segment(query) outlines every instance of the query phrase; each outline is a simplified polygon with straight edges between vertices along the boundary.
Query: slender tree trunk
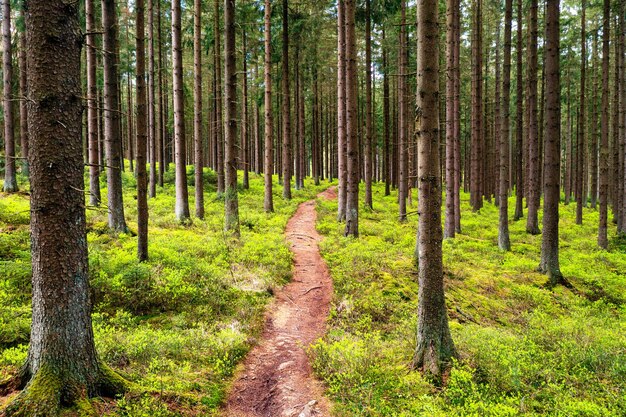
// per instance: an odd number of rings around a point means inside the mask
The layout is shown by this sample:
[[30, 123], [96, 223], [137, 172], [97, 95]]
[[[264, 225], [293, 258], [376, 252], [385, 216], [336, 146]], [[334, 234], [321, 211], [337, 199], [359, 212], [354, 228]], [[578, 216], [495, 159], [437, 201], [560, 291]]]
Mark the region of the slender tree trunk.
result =
[[610, 19], [610, 0], [604, 0], [603, 7], [603, 39], [602, 62], [602, 98], [600, 160], [599, 192], [600, 200], [598, 239], [598, 245], [605, 250], [608, 246], [607, 223], [608, 215], [609, 157], [608, 141], [609, 131], [609, 63]]
[[243, 185], [244, 189], [249, 189], [250, 152], [249, 149], [248, 108], [248, 88], [247, 65], [247, 45], [246, 30], [243, 26], [242, 31], [243, 55], [242, 53], [243, 69], [243, 73], [242, 94], [243, 94], [241, 119], [241, 136], [243, 159]]
[[28, 355], [17, 381], [20, 388], [26, 387], [3, 411], [3, 416], [59, 416], [61, 406], [72, 405], [86, 396], [113, 395], [123, 391], [126, 384], [97, 359], [92, 329], [84, 194], [82, 193], [84, 168], [81, 134], [82, 110], [80, 71], [82, 36], [79, 25], [79, 4], [58, 0], [29, 0], [25, 19], [28, 49], [29, 129], [32, 138], [29, 156], [31, 178], [32, 324]]
[[358, 237], [359, 233], [358, 210], [359, 201], [358, 197], [359, 187], [359, 170], [357, 134], [358, 128], [357, 101], [357, 61], [356, 46], [355, 23], [355, 15], [356, 5], [355, 0], [346, 0], [345, 5], [345, 28], [346, 58], [346, 111], [347, 115], [346, 130], [347, 154], [347, 185], [346, 208], [346, 220], [345, 235], [348, 236]]
[[399, 215], [399, 221], [404, 223], [407, 219], [407, 212], [406, 205], [408, 194], [408, 161], [407, 161], [409, 150], [407, 136], [408, 129], [407, 124], [408, 113], [406, 99], [407, 101], [406, 74], [407, 69], [406, 38], [406, 0], [401, 0], [401, 12], [400, 35], [398, 54], [399, 59], [398, 90], [398, 142], [399, 146], [398, 155], [399, 174], [398, 193]]
[[2, 5], [2, 16], [3, 58], [3, 94], [4, 126], [5, 158], [5, 176], [4, 180], [3, 191], [9, 193], [17, 192], [18, 188], [16, 176], [16, 160], [13, 118], [12, 76], [13, 71], [11, 33], [11, 4], [10, 0], [3, 0]]
[[620, 73], [620, 96], [619, 105], [620, 127], [619, 149], [620, 161], [620, 175], [616, 180], [619, 184], [618, 201], [615, 205], [621, 205], [620, 214], [618, 221], [617, 230], [618, 234], [622, 235], [626, 234], [626, 119], [626, 77], [625, 72], [626, 68], [625, 55], [625, 35], [626, 27], [624, 15], [626, 11], [626, 5], [624, 0], [620, 0], [619, 5], [619, 34], [620, 56], [622, 67]]
[[221, 59], [221, 53], [220, 38], [222, 33], [219, 22], [219, 0], [214, 0], [214, 7], [213, 33], [218, 35], [214, 37], [214, 63], [215, 89], [214, 93], [215, 97], [216, 119], [216, 135], [217, 141], [216, 145], [217, 175], [217, 192], [219, 196], [225, 192], [225, 180], [224, 141], [222, 131], [223, 127], [222, 104]]
[[[589, 129], [590, 147], [590, 173], [591, 179], [590, 192], [591, 208], [597, 209], [598, 183], [598, 129], [597, 131], [598, 91], [599, 85], [598, 81], [597, 60], [597, 36], [594, 36], [594, 40], [592, 56], [592, 74], [591, 79], [593, 80], [591, 114], [591, 121]], [[616, 77], [619, 77], [620, 72], [616, 70]], [[618, 120], [619, 116], [615, 116], [615, 121], [618, 122]], [[613, 126], [619, 126], [616, 122]], [[619, 99], [619, 95], [615, 98]]]
[[523, 150], [524, 146], [523, 139], [523, 85], [522, 64], [523, 46], [522, 35], [523, 29], [522, 0], [517, 0], [517, 43], [516, 52], [517, 56], [516, 69], [517, 84], [516, 113], [516, 123], [517, 127], [516, 134], [516, 204], [514, 218], [517, 221], [523, 217], [524, 178], [523, 159]]
[[559, 265], [559, 232], [560, 168], [560, 131], [561, 125], [560, 104], [560, 55], [559, 0], [547, 0], [546, 19], [546, 119], [544, 173], [544, 195], [543, 228], [540, 269], [547, 274], [551, 285], [555, 285], [564, 282]]
[[161, 14], [161, 0], [151, 0], [156, 1], [157, 7], [157, 25], [158, 47], [158, 93], [159, 97], [158, 110], [158, 118], [157, 116], [158, 126], [156, 129], [156, 144], [158, 156], [158, 183], [161, 188], [164, 184], [165, 161], [164, 146], [166, 139], [166, 129], [165, 106], [163, 71], [163, 46], [162, 37]]
[[415, 133], [418, 141], [419, 157], [419, 219], [416, 254], [419, 279], [417, 345], [412, 365], [439, 380], [452, 358], [457, 356], [449, 328], [444, 293], [442, 250], [441, 203], [441, 177], [439, 159], [439, 122], [438, 99], [439, 92], [438, 71], [439, 61], [438, 6], [437, 0], [423, 0], [418, 3], [417, 46], [417, 111], [415, 121]]
[[529, 187], [527, 204], [528, 210], [526, 228], [527, 233], [535, 235], [540, 233], [538, 221], [538, 213], [540, 197], [540, 179], [539, 175], [540, 153], [538, 133], [539, 130], [537, 116], [537, 71], [538, 66], [537, 62], [538, 14], [538, 4], [537, 0], [531, 0], [530, 7], [529, 26], [528, 30], [529, 36], [527, 84], [528, 85], [527, 108], [529, 120], [528, 128], [528, 183]]
[[195, 216], [203, 220], [205, 211], [204, 202], [203, 169], [204, 164], [203, 147], [204, 147], [202, 130], [203, 124], [202, 116], [203, 112], [202, 103], [202, 71], [201, 18], [202, 11], [201, 0], [194, 0], [194, 153], [195, 175]]
[[509, 148], [510, 110], [511, 46], [512, 16], [513, 3], [512, 0], [506, 0], [505, 7], [504, 59], [503, 68], [502, 103], [502, 118], [500, 122], [499, 147], [499, 214], [498, 245], [501, 250], [507, 251], [511, 249], [508, 224], [508, 206], [509, 172], [508, 174]]
[[568, 68], [567, 79], [567, 125], [565, 159], [564, 189], [565, 195], [564, 205], [568, 205], [570, 202], [572, 191], [571, 183], [572, 175], [572, 128], [571, 105], [571, 75]]
[[149, 174], [149, 197], [152, 198], [156, 197], [156, 190], [157, 174], [156, 170], [157, 158], [156, 136], [157, 128], [156, 117], [155, 94], [156, 90], [155, 83], [155, 67], [154, 44], [154, 2], [160, 0], [149, 0], [148, 21], [148, 148], [150, 149], [149, 156], [150, 169]]
[[460, 4], [455, 0], [447, 0], [446, 43], [446, 152], [446, 157], [445, 168], [446, 176], [445, 180], [446, 186], [446, 206], [444, 232], [444, 238], [455, 238], [455, 222], [456, 217], [455, 210], [455, 183], [454, 179], [455, 175], [455, 159], [456, 155], [455, 150], [456, 133], [455, 128], [455, 114], [456, 72], [455, 66], [456, 62], [455, 56], [456, 50], [455, 40], [456, 34], [456, 14]]
[[304, 91], [302, 79], [300, 73], [300, 89], [298, 107], [299, 107], [298, 118], [299, 143], [298, 146], [299, 159], [298, 163], [299, 169], [299, 174], [300, 174], [298, 187], [301, 189], [304, 188], [304, 178], [306, 175], [305, 164], [306, 158], [306, 154], [305, 150], [306, 146], [305, 141], [305, 116]]
[[482, 162], [481, 142], [482, 142], [481, 126], [482, 120], [482, 49], [481, 0], [475, 0], [473, 10], [472, 62], [472, 112], [471, 117], [472, 121], [471, 140], [471, 176], [470, 181], [471, 203], [473, 210], [476, 211], [482, 207], [482, 202], [480, 166]]
[[580, 93], [580, 103], [578, 119], [577, 152], [577, 182], [576, 199], [577, 203], [576, 214], [576, 224], [582, 224], [583, 218], [583, 206], [586, 206], [586, 201], [587, 197], [585, 193], [584, 178], [586, 173], [584, 169], [586, 156], [585, 125], [585, 108], [586, 54], [586, 1], [582, 0], [581, 27], [581, 70]]
[[283, 194], [284, 199], [291, 199], [291, 169], [292, 171], [291, 138], [290, 94], [289, 69], [289, 31], [288, 0], [282, 0], [282, 78], [281, 82], [282, 88], [282, 127], [283, 131], [282, 144], [282, 160]]
[[[22, 160], [22, 173], [29, 177], [28, 154], [29, 145], [28, 114], [27, 102], [23, 98], [27, 97], [28, 92], [27, 83], [27, 59], [26, 54], [27, 48], [25, 31], [19, 37], [20, 44], [19, 49], [19, 68], [20, 74], [19, 83], [20, 105], [19, 103], [20, 115], [20, 152]], [[24, 7], [22, 7], [21, 14], [24, 19]], [[98, 170], [97, 163], [94, 169]], [[94, 106], [93, 100], [90, 105]], [[99, 188], [98, 190], [98, 201], [99, 199]], [[97, 150], [97, 141], [96, 143], [96, 152]], [[96, 141], [97, 139], [97, 131], [96, 133]]]
[[461, 16], [460, 4], [457, 0], [457, 5], [454, 16], [454, 49], [455, 47], [454, 56], [455, 62], [453, 66], [455, 68], [454, 81], [454, 99], [453, 103], [454, 109], [454, 135], [455, 139], [454, 148], [454, 187], [453, 185], [454, 199], [455, 233], [461, 233], [461, 214], [460, 193], [461, 177], [462, 173], [461, 168], [461, 119], [460, 100], [461, 68], [460, 70]]
[[344, 221], [346, 217], [347, 181], [347, 150], [346, 113], [346, 51], [345, 28], [345, 0], [338, 0], [337, 4], [338, 50], [337, 88], [338, 106], [337, 112], [338, 128], [338, 138], [337, 142], [338, 152], [338, 213], [337, 215], [338, 221]]
[[121, 170], [123, 162], [122, 155], [122, 140], [120, 128], [120, 115], [118, 110], [119, 96], [119, 71], [116, 52], [118, 39], [116, 6], [114, 0], [102, 0], [102, 20], [104, 32], [103, 40], [104, 56], [104, 124], [106, 162], [108, 194], [108, 215], [109, 227], [116, 232], [126, 233], [128, 229], [124, 217], [124, 210], [122, 192], [122, 183]]
[[365, 165], [364, 169], [365, 179], [365, 205], [371, 209], [373, 208], [372, 193], [373, 162], [372, 157], [373, 116], [372, 109], [372, 68], [371, 57], [372, 53], [371, 49], [371, 17], [370, 4], [371, 0], [366, 0], [366, 25], [365, 29], [366, 53], [366, 129], [365, 152]]
[[274, 169], [273, 160], [274, 156], [273, 151], [273, 131], [272, 108], [272, 98], [271, 91], [272, 87], [271, 70], [271, 0], [265, 0], [264, 21], [264, 123], [264, 139], [265, 143], [264, 156], [264, 180], [265, 184], [264, 191], [264, 208], [265, 212], [273, 212], [272, 177]]
[[[87, 89], [87, 127], [89, 162], [89, 176], [90, 180], [89, 197], [90, 195], [89, 204], [92, 206], [99, 206], [101, 199], [99, 176], [100, 172], [99, 159], [98, 134], [98, 115], [96, 65], [96, 50], [95, 33], [96, 29], [94, 4], [93, 0], [86, 0], [85, 5], [86, 27]], [[27, 114], [22, 116], [22, 123], [26, 126]]]
[[225, 138], [224, 168], [225, 172], [225, 230], [235, 237], [239, 238], [239, 216], [237, 182], [237, 117], [236, 72], [235, 17], [235, 0], [224, 0], [225, 52], [225, 69], [224, 76], [226, 84], [225, 97], [225, 119], [226, 123]]
[[136, 134], [137, 154], [136, 168], [137, 176], [137, 199], [138, 221], [138, 259], [140, 262], [148, 259], [148, 206], [147, 202], [148, 194], [148, 181], [146, 169], [148, 137], [148, 128], [147, 124], [148, 118], [146, 100], [145, 59], [145, 36], [144, 13], [144, 0], [136, 0], [135, 6], [136, 16], [136, 78], [137, 100], [137, 117], [136, 124], [137, 130]]
[[390, 151], [390, 128], [389, 99], [390, 101], [389, 92], [389, 71], [388, 54], [385, 45], [385, 30], [383, 27], [382, 32], [382, 46], [381, 44], [383, 59], [383, 119], [384, 127], [383, 125], [384, 133], [384, 166], [385, 196], [390, 196], [391, 178]]

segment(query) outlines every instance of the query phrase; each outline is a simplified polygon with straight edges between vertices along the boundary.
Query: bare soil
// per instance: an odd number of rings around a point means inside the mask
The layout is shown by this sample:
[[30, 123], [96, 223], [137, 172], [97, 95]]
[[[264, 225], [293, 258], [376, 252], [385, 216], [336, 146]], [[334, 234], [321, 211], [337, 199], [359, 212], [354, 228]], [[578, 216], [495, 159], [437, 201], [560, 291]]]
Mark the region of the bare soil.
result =
[[[329, 416], [330, 404], [324, 397], [321, 385], [314, 377], [305, 351], [309, 345], [324, 334], [333, 290], [328, 267], [320, 255], [318, 243], [321, 239], [315, 228], [316, 218], [315, 199], [300, 204], [295, 214], [288, 222], [285, 233], [295, 260], [295, 267], [292, 281], [277, 293], [267, 311], [264, 330], [259, 344], [250, 351], [231, 389], [224, 411], [224, 416], [241, 417], [296, 417]], [[321, 198], [331, 199], [336, 197], [336, 191], [332, 188], [318, 194]]]

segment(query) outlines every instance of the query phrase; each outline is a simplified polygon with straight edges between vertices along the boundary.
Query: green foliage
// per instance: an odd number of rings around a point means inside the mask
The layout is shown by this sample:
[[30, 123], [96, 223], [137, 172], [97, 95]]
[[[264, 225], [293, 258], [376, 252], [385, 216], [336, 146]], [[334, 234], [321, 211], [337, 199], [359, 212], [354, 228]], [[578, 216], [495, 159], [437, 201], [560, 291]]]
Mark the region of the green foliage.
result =
[[488, 202], [477, 214], [470, 211], [467, 195], [462, 195], [462, 234], [443, 242], [446, 296], [452, 336], [462, 357], [445, 379], [445, 388], [437, 389], [408, 368], [415, 346], [417, 299], [417, 275], [413, 260], [417, 219], [409, 217], [407, 224], [398, 224], [396, 195], [384, 197], [382, 185], [374, 185], [374, 211], [361, 210], [360, 228], [363, 235], [358, 240], [343, 238], [343, 226], [336, 222], [336, 202], [318, 202], [318, 230], [328, 237], [322, 242], [322, 251], [333, 275], [335, 294], [328, 335], [314, 346], [311, 353], [315, 371], [323, 379], [340, 415], [379, 416], [620, 416], [626, 406], [625, 347], [626, 312], [623, 289], [626, 282], [626, 259], [620, 239], [613, 236], [610, 251], [598, 250], [596, 244], [597, 212], [586, 208], [584, 225], [575, 225], [575, 205], [561, 206], [561, 268], [575, 289], [545, 287], [546, 277], [536, 272], [539, 263], [541, 236], [526, 235], [524, 221], [510, 223], [512, 252], [501, 252], [497, 246], [498, 209]]

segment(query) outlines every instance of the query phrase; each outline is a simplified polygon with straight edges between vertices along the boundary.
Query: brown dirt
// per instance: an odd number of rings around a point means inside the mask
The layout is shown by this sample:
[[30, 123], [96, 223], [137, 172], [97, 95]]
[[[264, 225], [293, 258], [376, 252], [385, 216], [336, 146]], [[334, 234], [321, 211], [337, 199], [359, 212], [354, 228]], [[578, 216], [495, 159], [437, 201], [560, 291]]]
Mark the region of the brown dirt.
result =
[[[305, 350], [313, 342], [324, 334], [333, 290], [328, 268], [320, 255], [318, 243], [321, 239], [315, 228], [316, 219], [315, 200], [300, 204], [295, 214], [288, 222], [285, 233], [294, 254], [295, 266], [292, 282], [279, 291], [267, 311], [265, 326], [260, 343], [251, 350], [244, 362], [243, 369], [236, 378], [224, 409], [224, 416], [241, 417], [294, 417], [329, 416], [330, 404], [324, 397], [321, 385], [314, 377]], [[321, 198], [331, 199], [336, 197], [336, 191], [332, 188], [318, 194]]]

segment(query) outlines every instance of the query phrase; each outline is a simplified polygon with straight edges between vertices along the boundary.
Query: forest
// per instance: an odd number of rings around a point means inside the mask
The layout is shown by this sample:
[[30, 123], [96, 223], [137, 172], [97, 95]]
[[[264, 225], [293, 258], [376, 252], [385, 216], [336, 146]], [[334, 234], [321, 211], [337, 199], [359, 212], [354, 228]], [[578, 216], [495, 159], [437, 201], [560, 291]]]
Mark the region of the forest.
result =
[[542, 416], [583, 417], [625, 416], [626, 403], [626, 0], [222, 0], [0, 0], [3, 87], [0, 125], [0, 417], [349, 416]]

